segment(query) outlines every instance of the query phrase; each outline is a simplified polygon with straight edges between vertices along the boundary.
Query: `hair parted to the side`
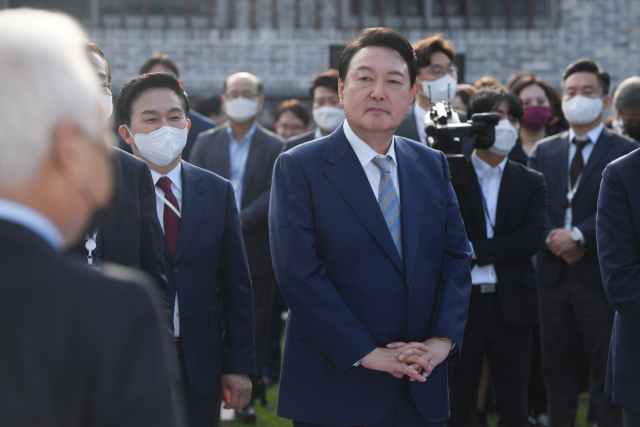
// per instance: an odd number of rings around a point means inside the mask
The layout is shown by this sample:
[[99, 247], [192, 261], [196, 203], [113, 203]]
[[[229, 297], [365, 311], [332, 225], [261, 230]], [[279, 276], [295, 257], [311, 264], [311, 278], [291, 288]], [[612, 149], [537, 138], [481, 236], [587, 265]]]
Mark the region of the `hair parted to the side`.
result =
[[623, 110], [630, 110], [636, 112], [640, 112], [640, 77], [636, 76], [628, 78], [618, 85], [613, 96], [613, 103], [615, 110], [619, 113]]
[[339, 74], [337, 70], [333, 69], [329, 69], [316, 77], [309, 88], [309, 94], [311, 99], [314, 100], [315, 89], [319, 87], [326, 87], [332, 90], [338, 95], [338, 88]]
[[603, 91], [603, 96], [607, 96], [609, 94], [611, 78], [609, 74], [601, 68], [597, 62], [587, 58], [582, 58], [568, 65], [563, 72], [562, 78], [563, 86], [567, 79], [567, 78], [573, 74], [580, 72], [584, 72], [593, 73], [596, 77]]
[[467, 115], [470, 119], [475, 113], [488, 113], [496, 109], [503, 101], [507, 101], [508, 105], [507, 114], [521, 122], [524, 115], [524, 110], [520, 99], [511, 91], [503, 87], [493, 87], [480, 90], [476, 94], [469, 102], [467, 106]]
[[[87, 58], [85, 41], [86, 35], [77, 22], [68, 16], [61, 13], [29, 9], [5, 9], [0, 12], [0, 94], [0, 98], [4, 101], [0, 109], [0, 186], [9, 185], [34, 179], [51, 149], [52, 135], [62, 122], [71, 122], [92, 140], [100, 140], [103, 127], [99, 101], [99, 85], [95, 71]], [[32, 122], [26, 125], [25, 120]]]
[[93, 52], [97, 54], [104, 62], [106, 66], [107, 70], [107, 74], [108, 86], [109, 90], [111, 87], [112, 78], [112, 74], [110, 68], [110, 67], [106, 58], [102, 51], [98, 45], [88, 40], [86, 40], [86, 46], [88, 50]]
[[178, 78], [180, 77], [179, 72], [179, 68], [176, 62], [167, 54], [154, 54], [147, 59], [139, 69], [139, 75], [150, 73], [149, 72], [152, 68], [158, 65], [160, 65], [168, 69]]
[[279, 108], [276, 115], [276, 122], [280, 120], [281, 115], [286, 112], [290, 112], [303, 122], [305, 127], [309, 125], [311, 118], [310, 112], [306, 106], [296, 99], [292, 99], [283, 102]]
[[382, 47], [394, 50], [404, 59], [408, 66], [410, 81], [410, 88], [413, 88], [416, 79], [417, 69], [416, 55], [411, 45], [403, 35], [396, 31], [389, 28], [376, 27], [364, 29], [358, 38], [349, 44], [342, 52], [339, 65], [339, 77], [344, 82], [346, 78], [351, 60], [357, 52], [367, 47]]
[[444, 54], [453, 62], [456, 56], [456, 52], [451, 41], [443, 39], [442, 34], [438, 33], [413, 45], [417, 60], [418, 71], [422, 68], [427, 67], [431, 65], [431, 58], [434, 53], [440, 52]]
[[116, 107], [121, 123], [130, 126], [131, 122], [132, 107], [136, 100], [146, 91], [152, 89], [169, 89], [176, 93], [183, 102], [185, 116], [188, 117], [190, 110], [190, 106], [188, 97], [186, 93], [175, 76], [169, 73], [163, 72], [155, 73], [143, 74], [132, 79], [124, 85], [119, 94]]

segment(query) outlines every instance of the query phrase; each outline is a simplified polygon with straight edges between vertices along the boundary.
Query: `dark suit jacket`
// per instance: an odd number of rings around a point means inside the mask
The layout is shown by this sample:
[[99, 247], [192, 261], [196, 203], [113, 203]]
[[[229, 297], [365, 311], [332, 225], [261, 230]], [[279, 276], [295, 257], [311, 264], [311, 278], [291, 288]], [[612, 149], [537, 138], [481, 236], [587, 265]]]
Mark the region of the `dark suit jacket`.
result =
[[[362, 425], [374, 423], [384, 416], [395, 398], [400, 380], [387, 373], [352, 366], [374, 349], [396, 341], [424, 341], [431, 337], [447, 337], [461, 345], [471, 288], [469, 264], [471, 254], [444, 155], [410, 140], [396, 137], [395, 149], [398, 161], [404, 262], [399, 256], [366, 175], [341, 126], [331, 135], [283, 153], [276, 162], [269, 218], [272, 251], [276, 276], [285, 301], [290, 308], [278, 406], [278, 416], [316, 424]], [[448, 419], [447, 362], [435, 368], [425, 383], [411, 382], [411, 393], [422, 415], [431, 422]]]
[[[414, 106], [412, 106], [410, 110], [405, 117], [405, 118], [396, 132], [395, 135], [410, 139], [419, 143], [420, 143], [420, 139], [417, 126], [416, 125], [416, 120], [414, 110]], [[474, 148], [474, 143], [473, 138], [462, 138], [462, 152], [468, 159], [472, 155]], [[467, 121], [466, 115], [462, 113], [458, 113], [460, 122], [463, 123]]]
[[287, 140], [284, 145], [283, 151], [287, 151], [292, 148], [301, 144], [314, 140], [316, 131], [315, 129], [312, 130]]
[[516, 325], [529, 325], [537, 323], [539, 319], [537, 290], [538, 285], [531, 257], [535, 254], [544, 238], [546, 219], [547, 197], [546, 186], [542, 175], [514, 162], [508, 161], [503, 172], [498, 198], [494, 236], [491, 240], [486, 238], [486, 222], [481, 192], [476, 172], [470, 161], [468, 165], [470, 178], [467, 183], [454, 186], [468, 238], [473, 246], [479, 267], [493, 263], [498, 279], [497, 291], [503, 313], [508, 323]]
[[[596, 215], [602, 172], [608, 163], [638, 148], [638, 143], [630, 139], [613, 133], [604, 128], [584, 168], [573, 202], [573, 225], [581, 231], [586, 241], [587, 254], [577, 264], [576, 268], [582, 280], [595, 286], [601, 286], [601, 274], [598, 259], [596, 239]], [[563, 228], [568, 188], [568, 154], [569, 150], [568, 131], [542, 140], [540, 140], [530, 158], [530, 167], [544, 174], [548, 188], [549, 201], [545, 237], [554, 229]], [[558, 282], [564, 261], [552, 253], [543, 243], [536, 259], [536, 266], [540, 286], [553, 286]]]
[[174, 401], [168, 363], [162, 340], [170, 338], [160, 331], [160, 313], [153, 305], [151, 291], [138, 284], [111, 279], [90, 269], [71, 258], [57, 253], [39, 236], [20, 225], [0, 220], [0, 268], [2, 272], [0, 310], [3, 326], [0, 337], [3, 343], [0, 353], [0, 411], [3, 425], [12, 426], [150, 426], [168, 426], [182, 425]]
[[640, 326], [640, 266], [638, 262], [640, 255], [640, 181], [640, 149], [608, 165], [604, 171], [599, 198], [596, 228], [599, 257], [604, 287], [609, 301], [616, 311], [608, 361], [605, 391], [612, 396], [613, 402], [636, 412], [640, 412]]
[[183, 196], [179, 235], [175, 259], [171, 257], [168, 247], [164, 239], [164, 259], [170, 286], [170, 300], [173, 306], [177, 291], [180, 311], [180, 324], [187, 375], [193, 390], [200, 395], [209, 395], [220, 392], [220, 379], [222, 374], [233, 373], [255, 376], [254, 317], [252, 287], [240, 227], [233, 189], [230, 182], [212, 173], [182, 162], [182, 188]]
[[[212, 120], [192, 109], [189, 114], [189, 119], [191, 122], [191, 127], [188, 134], [186, 145], [182, 152], [182, 160], [189, 160], [190, 153], [199, 134], [215, 127], [216, 125]], [[122, 137], [118, 133], [118, 147], [130, 154], [132, 154], [131, 146], [126, 143]]]
[[[283, 141], [275, 134], [258, 125], [253, 138], [246, 163], [240, 212], [240, 217], [249, 266], [252, 275], [268, 274], [273, 272], [269, 246], [268, 215], [273, 166], [283, 147]], [[229, 142], [227, 131], [228, 122], [216, 128], [203, 133], [196, 142], [191, 157], [191, 163], [215, 173], [226, 179], [231, 178], [230, 165]]]

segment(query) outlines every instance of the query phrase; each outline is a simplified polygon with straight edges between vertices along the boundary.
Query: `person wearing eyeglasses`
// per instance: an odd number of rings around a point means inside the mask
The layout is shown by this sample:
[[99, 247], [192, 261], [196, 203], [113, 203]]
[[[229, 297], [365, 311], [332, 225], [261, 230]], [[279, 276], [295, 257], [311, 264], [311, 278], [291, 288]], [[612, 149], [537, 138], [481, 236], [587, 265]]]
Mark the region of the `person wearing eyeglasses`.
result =
[[296, 137], [306, 132], [310, 131], [310, 126], [311, 116], [308, 108], [297, 99], [290, 99], [281, 104], [276, 114], [275, 128], [278, 135], [285, 140]]
[[[440, 33], [412, 45], [417, 58], [418, 72], [415, 83], [416, 89], [416, 102], [395, 134], [426, 144], [426, 136], [424, 130], [424, 122], [431, 104], [443, 101], [453, 101], [456, 96], [458, 70], [454, 62], [456, 53], [451, 42], [443, 38]], [[454, 120], [466, 121], [466, 115], [459, 114]]]
[[[268, 217], [272, 175], [275, 162], [283, 147], [282, 139], [257, 123], [256, 119], [264, 101], [262, 81], [256, 76], [245, 72], [241, 72], [228, 76], [223, 83], [222, 105], [229, 119], [227, 123], [199, 135], [191, 153], [190, 162], [230, 180], [233, 186], [238, 207], [245, 247], [249, 265], [254, 295], [257, 376], [253, 382], [253, 399], [259, 396], [264, 388], [261, 377], [268, 341], [273, 297], [276, 285], [272, 264], [269, 242]], [[238, 416], [243, 422], [255, 422], [255, 411], [251, 402]]]

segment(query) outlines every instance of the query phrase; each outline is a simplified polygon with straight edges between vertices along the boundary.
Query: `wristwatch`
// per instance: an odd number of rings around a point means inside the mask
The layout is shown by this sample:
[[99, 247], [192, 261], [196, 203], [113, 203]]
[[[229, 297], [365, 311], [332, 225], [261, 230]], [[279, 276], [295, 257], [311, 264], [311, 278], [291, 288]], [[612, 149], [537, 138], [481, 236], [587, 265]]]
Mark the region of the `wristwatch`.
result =
[[575, 228], [571, 230], [570, 236], [571, 240], [572, 240], [577, 243], [580, 244], [582, 243], [582, 238], [580, 233], [575, 229]]

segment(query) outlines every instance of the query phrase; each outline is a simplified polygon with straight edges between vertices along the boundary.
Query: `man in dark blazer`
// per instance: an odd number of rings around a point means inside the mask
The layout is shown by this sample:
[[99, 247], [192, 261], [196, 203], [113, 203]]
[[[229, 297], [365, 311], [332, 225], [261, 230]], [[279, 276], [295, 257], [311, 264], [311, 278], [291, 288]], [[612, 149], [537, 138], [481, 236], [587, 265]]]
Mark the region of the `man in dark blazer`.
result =
[[[123, 87], [118, 102], [118, 110], [125, 123], [120, 129], [121, 136], [132, 145], [137, 156], [149, 164], [156, 187], [156, 212], [163, 225], [165, 266], [168, 276], [174, 313], [174, 335], [189, 417], [191, 425], [218, 425], [220, 398], [224, 398], [227, 408], [242, 409], [249, 401], [251, 390], [250, 377], [255, 375], [253, 302], [250, 277], [244, 249], [233, 189], [230, 182], [216, 175], [181, 161], [180, 149], [184, 147], [189, 126], [188, 118], [189, 104], [186, 94], [175, 77], [166, 73], [151, 73], [134, 78]], [[159, 131], [172, 134], [172, 146], [168, 147], [147, 136]]]
[[344, 110], [340, 102], [338, 94], [338, 71], [334, 69], [330, 69], [316, 77], [309, 88], [309, 94], [313, 104], [313, 115], [316, 128], [303, 134], [289, 139], [285, 144], [284, 152], [296, 146], [330, 134], [341, 124], [344, 119]]
[[[0, 94], [3, 99], [16, 96], [16, 101], [0, 114], [0, 153], [0, 268], [3, 274], [0, 282], [2, 319], [0, 361], [0, 412], [3, 425], [42, 426], [182, 426], [180, 402], [174, 399], [166, 349], [169, 338], [160, 329], [160, 313], [155, 306], [155, 291], [135, 282], [112, 279], [86, 267], [60, 252], [84, 238], [86, 229], [93, 230], [108, 209], [114, 189], [111, 151], [105, 141], [97, 82], [80, 41], [85, 36], [78, 24], [63, 15], [31, 10], [9, 10], [0, 12], [0, 74]], [[28, 130], [10, 115], [39, 117]], [[37, 97], [33, 97], [33, 87], [39, 88]]]
[[605, 168], [599, 196], [596, 227], [598, 250], [604, 288], [610, 303], [616, 311], [609, 354], [605, 392], [612, 397], [613, 402], [623, 407], [627, 425], [635, 427], [640, 426], [640, 360], [640, 305], [638, 301], [640, 290], [640, 268], [637, 261], [640, 255], [638, 243], [640, 239], [640, 189], [637, 184], [640, 177], [640, 150], [636, 150], [610, 164]]
[[478, 386], [485, 356], [489, 360], [499, 426], [526, 426], [528, 422], [528, 400], [527, 396], [532, 344], [532, 325], [539, 323], [538, 286], [532, 259], [544, 237], [547, 201], [546, 186], [542, 175], [508, 159], [509, 152], [515, 147], [519, 128], [524, 113], [520, 100], [511, 92], [501, 88], [479, 92], [468, 104], [468, 114], [496, 112], [501, 120], [496, 131], [496, 141], [493, 148], [475, 150], [468, 164], [469, 176], [468, 182], [454, 186], [468, 238], [474, 251], [471, 274], [473, 284], [467, 324], [464, 335], [464, 351], [458, 363], [452, 367], [450, 386], [452, 415], [449, 426], [454, 427], [474, 425]]
[[[222, 100], [230, 122], [204, 133], [196, 141], [190, 161], [195, 165], [204, 168], [230, 180], [234, 187], [253, 287], [255, 308], [257, 377], [254, 383], [254, 395], [262, 393], [261, 376], [267, 348], [273, 296], [276, 286], [269, 244], [268, 216], [273, 166], [284, 145], [280, 138], [257, 123], [256, 118], [264, 100], [262, 83], [257, 77], [247, 73], [240, 73], [229, 76], [225, 81]], [[247, 414], [250, 420], [254, 418], [254, 414]]]
[[347, 121], [331, 135], [282, 153], [275, 166], [269, 221], [275, 271], [285, 301], [290, 308], [278, 405], [278, 416], [293, 419], [293, 427], [365, 425], [382, 426], [443, 426], [449, 415], [446, 360], [454, 360], [462, 340], [471, 288], [469, 264], [471, 254], [444, 155], [414, 142], [393, 135], [409, 107], [414, 95], [415, 61], [412, 47], [403, 36], [391, 29], [368, 29], [345, 49], [341, 58], [339, 90]]
[[589, 360], [589, 391], [598, 425], [617, 426], [622, 425], [622, 411], [604, 392], [607, 355], [615, 311], [608, 303], [603, 289], [596, 240], [596, 212], [602, 172], [607, 164], [637, 148], [637, 143], [629, 139], [612, 133], [601, 124], [602, 110], [610, 105], [609, 93], [610, 77], [592, 60], [579, 60], [569, 65], [563, 73], [563, 111], [571, 127], [569, 131], [539, 141], [530, 159], [530, 167], [543, 173], [548, 186], [549, 200], [545, 240], [535, 260], [540, 287], [542, 360], [543, 377], [548, 391], [550, 424], [556, 426], [573, 426], [578, 403], [579, 375], [576, 354], [583, 342]]

